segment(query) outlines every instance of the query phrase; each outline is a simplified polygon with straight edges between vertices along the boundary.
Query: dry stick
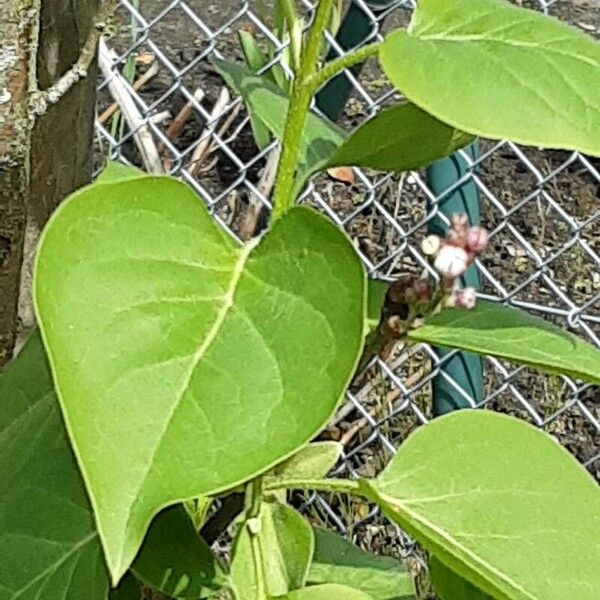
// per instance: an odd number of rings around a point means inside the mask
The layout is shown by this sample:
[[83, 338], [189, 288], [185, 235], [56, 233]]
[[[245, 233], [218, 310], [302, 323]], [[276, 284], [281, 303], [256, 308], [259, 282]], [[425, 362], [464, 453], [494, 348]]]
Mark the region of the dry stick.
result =
[[205, 94], [202, 89], [199, 88], [194, 91], [193, 96], [194, 101], [187, 102], [174, 119], [165, 132], [165, 136], [171, 141], [175, 140], [179, 135], [185, 125], [192, 116], [194, 108], [194, 102], [199, 103], [203, 100]]
[[[179, 135], [187, 122], [193, 114], [194, 102], [189, 100], [179, 112], [173, 121], [166, 130], [165, 135], [170, 141], [174, 141]], [[166, 148], [164, 144], [159, 143], [158, 148], [159, 155], [163, 158], [163, 165], [166, 171], [170, 171], [172, 164], [172, 159], [164, 156]], [[201, 102], [204, 97], [204, 91], [199, 88], [194, 91], [193, 97], [196, 102]]]
[[[240, 112], [242, 107], [242, 103], [238, 103], [233, 109], [230, 113], [217, 132], [217, 136], [222, 137], [226, 131], [230, 128], [232, 124]], [[213, 143], [209, 151], [209, 154], [213, 152], [216, 149], [217, 145]]]
[[[149, 69], [134, 82], [132, 87], [134, 91], [138, 91], [147, 83], [159, 73], [159, 67], [158, 63], [154, 62]], [[119, 110], [119, 105], [115, 102], [108, 107], [98, 118], [98, 122], [103, 125]]]
[[260, 196], [270, 198], [274, 186], [281, 152], [280, 147], [276, 147], [269, 153], [266, 164], [257, 186], [257, 193], [253, 193], [249, 199], [249, 203], [240, 228], [240, 237], [243, 241], [247, 241], [255, 235], [258, 221], [263, 206]]
[[[239, 113], [241, 108], [241, 104], [237, 104], [233, 109], [216, 133], [217, 137], [222, 137], [225, 133], [228, 130]], [[207, 149], [205, 154], [202, 158], [202, 162], [200, 168], [202, 170], [209, 170], [218, 162], [218, 158], [215, 158], [212, 162], [207, 164], [204, 166], [209, 156], [213, 154], [217, 148], [217, 144], [211, 141], [210, 147]]]
[[[351, 413], [356, 409], [356, 404], [353, 402], [349, 402], [342, 406], [338, 412], [334, 416], [328, 426], [329, 427], [335, 426], [346, 418]], [[382, 381], [380, 377], [375, 377], [362, 386], [356, 395], [356, 399], [359, 403], [363, 401], [373, 389], [377, 385]], [[390, 368], [393, 370], [402, 364], [412, 354], [409, 349], [407, 357], [405, 354], [401, 354], [389, 364]], [[401, 344], [403, 348], [404, 346], [403, 342], [396, 342], [396, 344]], [[386, 359], [384, 362], [388, 362]]]
[[133, 134], [134, 139], [140, 152], [145, 169], [151, 173], [160, 174], [165, 172], [150, 129], [136, 106], [124, 80], [121, 74], [112, 70], [113, 55], [106, 45], [104, 40], [100, 38], [99, 47], [99, 66], [105, 78], [108, 82], [108, 87], [124, 118]]
[[32, 93], [30, 97], [30, 114], [34, 117], [43, 115], [51, 105], [56, 104], [74, 85], [87, 76], [96, 54], [96, 49], [101, 39], [107, 21], [116, 8], [117, 0], [106, 0], [99, 8], [92, 27], [84, 44], [77, 62], [55, 83], [45, 90]]
[[206, 157], [211, 145], [211, 137], [215, 132], [217, 124], [223, 110], [230, 100], [230, 95], [227, 87], [222, 87], [218, 97], [211, 111], [209, 119], [209, 124], [202, 132], [200, 136], [200, 141], [195, 149], [188, 167], [192, 175], [197, 175], [203, 162]]
[[[354, 423], [342, 436], [339, 441], [339, 443], [346, 447], [352, 439], [364, 428], [370, 425], [370, 419], [365, 416]], [[421, 379], [425, 372], [425, 369], [421, 367], [414, 373], [405, 380], [405, 387], [409, 388], [415, 383]], [[392, 403], [392, 410], [394, 410], [396, 401], [401, 395], [402, 391], [398, 388], [389, 391], [385, 399], [388, 404]], [[377, 406], [368, 411], [368, 413], [371, 418], [375, 418], [381, 410], [381, 406]]]

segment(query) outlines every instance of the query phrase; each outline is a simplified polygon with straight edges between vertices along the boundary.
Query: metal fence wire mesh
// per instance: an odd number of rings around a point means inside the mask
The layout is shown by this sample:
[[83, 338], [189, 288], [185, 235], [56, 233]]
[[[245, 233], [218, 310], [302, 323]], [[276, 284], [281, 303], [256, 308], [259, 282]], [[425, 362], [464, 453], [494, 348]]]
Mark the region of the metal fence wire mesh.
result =
[[[250, 30], [261, 43], [270, 42], [277, 50], [274, 63], [285, 50], [269, 29], [269, 2], [230, 0], [122, 0], [108, 43], [113, 65], [100, 87], [100, 114], [111, 104], [110, 80], [119, 79], [142, 117], [134, 130], [114, 117], [100, 117], [97, 129], [99, 154], [142, 165], [134, 137], [141, 132], [154, 138], [165, 169], [193, 185], [221, 226], [238, 236], [252, 201], [269, 208], [268, 157], [274, 153], [275, 142], [260, 152], [253, 142], [249, 121], [241, 100], [225, 86], [211, 65], [211, 58], [240, 59], [237, 30]], [[482, 141], [480, 157], [475, 161], [464, 155], [471, 169], [454, 187], [473, 181], [480, 195], [482, 224], [491, 232], [491, 244], [478, 263], [483, 282], [482, 296], [508, 302], [566, 326], [586, 340], [600, 346], [600, 162], [575, 153], [537, 150], [509, 143]], [[419, 249], [429, 221], [440, 216], [439, 203], [453, 188], [438, 196], [428, 187], [423, 171], [396, 175], [355, 169], [353, 186], [322, 175], [312, 180], [301, 201], [314, 205], [349, 234], [371, 277], [390, 279], [407, 272], [419, 273], [430, 267]], [[371, 475], [379, 471], [410, 432], [431, 418], [431, 380], [440, 375], [441, 359], [427, 345], [399, 349], [388, 364], [375, 360], [347, 393], [347, 401], [325, 435], [344, 441], [345, 455], [337, 473]], [[553, 434], [600, 480], [600, 390], [565, 376], [543, 376], [532, 370], [490, 358], [485, 360], [485, 408], [515, 414]], [[362, 544], [376, 550], [390, 543], [394, 551], [411, 552], [411, 542], [367, 506], [309, 493], [303, 499], [314, 518], [360, 537]], [[341, 120], [345, 128], [353, 128], [399, 97], [384, 79], [375, 63], [369, 63], [358, 78], [346, 73], [354, 88]], [[528, 6], [556, 15], [595, 35], [600, 33], [600, 4], [595, 0], [589, 2], [536, 0]], [[371, 18], [370, 39], [381, 38], [388, 26], [407, 23], [412, 6], [410, 0], [392, 2], [376, 15], [364, 0], [356, 2]], [[168, 128], [186, 104], [191, 116], [175, 136]], [[136, 91], [132, 83], [152, 68], [158, 73]], [[456, 382], [449, 383], [475, 407], [476, 401]], [[329, 43], [339, 54], [342, 50], [329, 35]], [[304, 1], [307, 17], [315, 4]]]

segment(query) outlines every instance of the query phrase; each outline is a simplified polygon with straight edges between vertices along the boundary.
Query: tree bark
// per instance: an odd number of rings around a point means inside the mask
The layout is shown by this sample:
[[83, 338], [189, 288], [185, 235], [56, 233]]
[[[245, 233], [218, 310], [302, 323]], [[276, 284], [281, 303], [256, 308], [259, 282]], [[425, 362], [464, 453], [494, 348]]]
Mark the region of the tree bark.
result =
[[92, 66], [87, 77], [79, 82], [41, 116], [34, 118], [31, 112], [29, 99], [33, 93], [45, 90], [58, 80], [77, 60], [94, 22], [98, 5], [96, 0], [3, 0], [3, 16], [0, 20], [0, 365], [9, 359], [18, 337], [23, 337], [35, 324], [31, 298], [31, 280], [34, 254], [41, 230], [54, 209], [65, 196], [90, 180], [93, 166], [93, 131], [95, 108], [96, 68]]

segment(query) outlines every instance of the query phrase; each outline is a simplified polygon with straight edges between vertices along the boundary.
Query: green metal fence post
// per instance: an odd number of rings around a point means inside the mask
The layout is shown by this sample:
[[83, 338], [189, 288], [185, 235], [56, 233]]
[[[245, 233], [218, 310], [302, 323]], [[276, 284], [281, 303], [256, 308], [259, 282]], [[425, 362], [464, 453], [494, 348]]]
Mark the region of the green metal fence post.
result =
[[[438, 416], [457, 409], [471, 407], [468, 397], [479, 403], [484, 399], [483, 380], [483, 363], [481, 357], [467, 352], [457, 352], [441, 365], [440, 372], [433, 380], [433, 415]], [[435, 195], [442, 198], [438, 206], [439, 212], [449, 218], [456, 213], [467, 213], [471, 225], [480, 224], [479, 198], [476, 185], [470, 178], [446, 196], [442, 195], [464, 177], [469, 168], [468, 162], [458, 152], [451, 157], [436, 162], [427, 169], [427, 184]], [[480, 276], [476, 266], [472, 265], [462, 278], [462, 286], [471, 286], [479, 290], [481, 286]], [[447, 226], [440, 216], [428, 221], [429, 232], [444, 236]], [[473, 161], [479, 154], [478, 142], [465, 149]], [[451, 351], [443, 348], [433, 348], [441, 359]]]

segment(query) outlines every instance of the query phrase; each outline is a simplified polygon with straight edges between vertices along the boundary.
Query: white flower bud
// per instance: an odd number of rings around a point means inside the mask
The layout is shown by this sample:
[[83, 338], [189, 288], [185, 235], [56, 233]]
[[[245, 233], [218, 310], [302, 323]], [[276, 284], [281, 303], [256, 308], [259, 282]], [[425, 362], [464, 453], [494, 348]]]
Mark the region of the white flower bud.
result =
[[427, 256], [432, 256], [436, 255], [441, 245], [441, 241], [438, 235], [428, 235], [422, 242], [421, 246], [423, 253]]
[[464, 249], [457, 246], [449, 245], [443, 245], [439, 251], [435, 259], [434, 264], [435, 269], [442, 275], [447, 278], [453, 279], [463, 274], [467, 268], [469, 258], [467, 253]]

